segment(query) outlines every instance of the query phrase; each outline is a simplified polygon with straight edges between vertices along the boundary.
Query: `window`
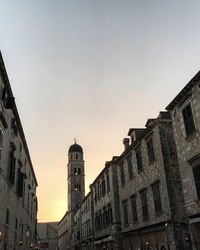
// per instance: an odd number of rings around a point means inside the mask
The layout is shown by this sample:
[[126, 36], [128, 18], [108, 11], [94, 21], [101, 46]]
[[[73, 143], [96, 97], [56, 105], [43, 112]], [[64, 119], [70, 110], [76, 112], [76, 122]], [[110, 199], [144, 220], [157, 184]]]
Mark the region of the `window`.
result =
[[124, 219], [124, 224], [127, 225], [128, 223], [128, 211], [127, 204], [127, 200], [126, 200], [122, 202], [123, 211]]
[[11, 121], [11, 127], [13, 130], [14, 135], [17, 136], [18, 134], [18, 129], [17, 125], [16, 120], [14, 117]]
[[27, 209], [29, 215], [29, 208], [30, 198], [29, 191], [28, 193], [27, 204]]
[[81, 175], [81, 168], [78, 168], [78, 174]]
[[121, 184], [124, 185], [125, 183], [124, 169], [124, 167], [122, 163], [120, 166], [120, 172], [121, 180]]
[[104, 196], [106, 192], [105, 180], [103, 179], [101, 184], [102, 188], [102, 196]]
[[74, 175], [77, 175], [77, 168], [74, 168]]
[[95, 217], [95, 229], [98, 230], [98, 214], [96, 212]]
[[13, 145], [12, 144], [12, 148], [10, 152], [9, 165], [9, 169], [8, 167], [9, 171], [9, 179], [12, 184], [14, 184], [15, 180], [15, 170], [16, 160], [14, 156], [14, 150], [15, 150]]
[[110, 190], [110, 186], [109, 173], [106, 174], [107, 188], [107, 192], [111, 191]]
[[192, 111], [190, 103], [182, 110], [182, 111], [184, 122], [186, 133], [186, 135], [188, 135], [195, 131], [195, 127], [194, 122]]
[[137, 162], [138, 172], [141, 172], [142, 170], [142, 163], [141, 150], [140, 149], [136, 152], [136, 156]]
[[1, 159], [2, 148], [3, 142], [3, 133], [0, 127], [0, 161]]
[[20, 167], [18, 170], [18, 174], [17, 187], [17, 193], [21, 198], [23, 195], [23, 191], [24, 181], [24, 177], [23, 173], [21, 173]]
[[105, 228], [107, 224], [107, 218], [106, 207], [104, 207], [103, 210], [103, 227]]
[[131, 155], [129, 155], [127, 159], [128, 168], [129, 178], [129, 179], [133, 178], [133, 173], [132, 162]]
[[153, 195], [155, 210], [156, 214], [158, 214], [162, 213], [162, 209], [160, 195], [159, 187], [159, 183], [158, 182], [153, 185], [152, 186]]
[[148, 155], [149, 160], [149, 164], [151, 164], [155, 159], [154, 151], [152, 137], [149, 141], [148, 139], [147, 145]]
[[10, 220], [9, 216], [10, 218], [10, 213], [9, 208], [7, 208], [6, 213], [6, 224], [9, 224], [9, 218]]
[[100, 200], [101, 196], [101, 186], [99, 182], [98, 184], [98, 200]]
[[95, 186], [94, 199], [96, 203], [97, 201], [97, 186]]
[[138, 219], [137, 213], [137, 209], [136, 196], [135, 195], [131, 197], [131, 205], [132, 213], [133, 221], [137, 221]]
[[140, 192], [141, 204], [142, 206], [143, 220], [144, 221], [148, 219], [148, 208], [146, 194], [146, 190], [144, 190]]
[[75, 184], [74, 187], [75, 192], [76, 191], [81, 190], [81, 185], [79, 184]]
[[78, 154], [76, 152], [76, 159], [78, 159]]
[[102, 229], [103, 225], [103, 218], [101, 210], [99, 212], [99, 228]]
[[108, 205], [107, 216], [107, 223], [108, 225], [112, 224], [113, 220], [112, 212], [112, 208], [110, 204]]
[[15, 221], [15, 230], [17, 230], [18, 226], [18, 218], [16, 216]]
[[197, 196], [200, 201], [200, 164], [194, 167], [193, 168], [193, 172], [196, 188]]

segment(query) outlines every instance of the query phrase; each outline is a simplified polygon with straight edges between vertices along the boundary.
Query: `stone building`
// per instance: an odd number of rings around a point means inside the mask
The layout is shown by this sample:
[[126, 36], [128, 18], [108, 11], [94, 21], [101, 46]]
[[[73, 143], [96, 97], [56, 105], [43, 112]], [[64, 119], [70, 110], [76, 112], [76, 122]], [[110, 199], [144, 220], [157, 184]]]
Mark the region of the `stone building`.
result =
[[0, 53], [0, 249], [4, 250], [23, 249], [26, 247], [32, 246], [36, 244], [36, 239], [37, 205], [36, 188], [38, 184], [36, 178], [32, 164], [27, 144], [13, 94], [11, 88], [2, 57]]
[[104, 168], [97, 176], [91, 185], [89, 193], [85, 198], [83, 149], [76, 143], [69, 148], [68, 177], [68, 211], [59, 223], [59, 250], [69, 249], [78, 250], [118, 249], [123, 250], [166, 250], [200, 250], [200, 73], [198, 73], [174, 99], [166, 108], [168, 112], [160, 112], [157, 118], [148, 120], [144, 128], [135, 128], [129, 129], [128, 137], [123, 140], [124, 150], [121, 154], [105, 164]]
[[37, 224], [38, 240], [40, 247], [41, 250], [48, 248], [48, 250], [58, 250], [58, 222], [47, 222], [43, 223], [39, 223]]
[[72, 231], [72, 249], [77, 250], [81, 249], [81, 244], [82, 246], [81, 239], [82, 241], [81, 232], [81, 224], [82, 220], [81, 215], [81, 210], [80, 205], [73, 214]]
[[130, 129], [128, 134], [132, 140], [129, 145], [129, 138], [124, 139], [125, 150], [120, 156], [113, 161], [117, 166], [121, 220], [121, 237], [123, 250], [136, 249], [190, 249], [185, 241], [185, 234], [188, 233], [188, 226], [185, 217], [183, 194], [173, 133], [170, 114], [166, 112], [160, 112], [159, 116], [155, 119], [148, 119], [145, 129]]
[[94, 249], [119, 249], [119, 240], [120, 224], [119, 201], [119, 196], [117, 178], [117, 169], [115, 165], [111, 162], [106, 162], [104, 169], [100, 173], [91, 185], [91, 187], [93, 210], [92, 215], [93, 213], [94, 243]]
[[177, 150], [179, 165], [180, 173], [182, 182], [185, 206], [187, 217], [191, 231], [191, 233], [186, 239], [190, 240], [190, 235], [192, 241], [193, 249], [200, 249], [200, 71], [191, 80], [171, 102], [166, 108], [171, 114], [175, 141]]
[[58, 224], [58, 250], [64, 250], [71, 249], [72, 243], [72, 232], [71, 219], [71, 215], [69, 211], [67, 211], [61, 220]]
[[81, 243], [82, 250], [89, 250], [92, 248], [93, 240], [93, 209], [92, 196], [90, 191], [85, 198], [83, 200], [81, 204]]

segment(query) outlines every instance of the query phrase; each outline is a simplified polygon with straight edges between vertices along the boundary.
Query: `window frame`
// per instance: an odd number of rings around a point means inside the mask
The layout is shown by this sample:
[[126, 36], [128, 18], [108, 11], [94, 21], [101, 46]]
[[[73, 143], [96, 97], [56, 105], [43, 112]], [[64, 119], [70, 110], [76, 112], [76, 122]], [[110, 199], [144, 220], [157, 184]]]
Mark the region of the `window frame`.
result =
[[131, 206], [132, 216], [133, 222], [137, 222], [138, 220], [137, 206], [137, 202], [136, 195], [135, 194], [131, 196], [130, 199]]
[[129, 223], [128, 208], [128, 203], [127, 199], [125, 200], [123, 200], [122, 203], [123, 217], [124, 226], [127, 226]]
[[126, 159], [128, 168], [129, 180], [133, 178], [134, 177], [133, 168], [132, 154], [129, 154]]
[[153, 137], [152, 136], [146, 141], [147, 149], [148, 157], [149, 161], [149, 165], [151, 165], [155, 160], [155, 153], [153, 141]]
[[142, 172], [143, 171], [143, 167], [142, 156], [141, 148], [140, 148], [138, 149], [137, 149], [136, 153], [136, 157], [137, 165], [138, 173]]
[[160, 182], [158, 181], [156, 182], [151, 185], [152, 189], [152, 191], [154, 203], [155, 214], [158, 215], [162, 214], [162, 203], [160, 193]]
[[125, 185], [125, 179], [124, 166], [123, 162], [119, 165], [120, 171], [120, 175], [121, 185]]
[[[200, 200], [200, 179], [198, 178], [200, 175], [200, 161], [199, 163], [192, 167], [192, 169], [194, 180], [196, 191], [197, 199]], [[198, 174], [196, 178], [195, 175], [196, 177], [195, 172], [198, 168], [199, 173]]]
[[[194, 118], [191, 102], [187, 103], [182, 109], [182, 114], [185, 130], [186, 136], [188, 136], [194, 133], [196, 130]], [[190, 112], [191, 116], [188, 115]]]
[[148, 205], [147, 198], [147, 189], [144, 189], [140, 191], [140, 197], [142, 209], [143, 221], [147, 221], [149, 217]]

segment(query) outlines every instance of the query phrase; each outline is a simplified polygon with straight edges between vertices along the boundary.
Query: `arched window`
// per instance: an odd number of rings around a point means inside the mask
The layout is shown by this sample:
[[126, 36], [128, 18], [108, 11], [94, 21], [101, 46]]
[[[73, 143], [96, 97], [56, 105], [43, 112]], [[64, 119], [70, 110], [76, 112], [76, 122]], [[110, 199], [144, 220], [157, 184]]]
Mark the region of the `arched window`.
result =
[[76, 152], [76, 159], [78, 159], [78, 154]]

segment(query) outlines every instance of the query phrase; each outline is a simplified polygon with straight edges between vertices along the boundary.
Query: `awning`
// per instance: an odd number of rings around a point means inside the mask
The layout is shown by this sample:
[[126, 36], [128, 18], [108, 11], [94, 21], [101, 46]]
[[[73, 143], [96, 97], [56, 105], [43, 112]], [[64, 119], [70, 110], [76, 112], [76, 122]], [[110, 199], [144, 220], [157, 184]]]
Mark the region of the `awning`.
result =
[[97, 240], [99, 241], [94, 241], [94, 245], [97, 245], [102, 244], [103, 241], [101, 240]]
[[198, 217], [196, 218], [190, 219], [189, 222], [190, 224], [199, 223], [200, 221], [200, 217]]
[[103, 242], [109, 242], [113, 240], [112, 236], [110, 236], [104, 239], [103, 238]]
[[103, 243], [112, 241], [113, 240], [112, 236], [110, 236], [101, 240], [95, 241], [94, 240], [94, 245], [98, 245]]

